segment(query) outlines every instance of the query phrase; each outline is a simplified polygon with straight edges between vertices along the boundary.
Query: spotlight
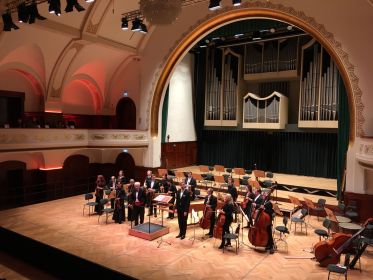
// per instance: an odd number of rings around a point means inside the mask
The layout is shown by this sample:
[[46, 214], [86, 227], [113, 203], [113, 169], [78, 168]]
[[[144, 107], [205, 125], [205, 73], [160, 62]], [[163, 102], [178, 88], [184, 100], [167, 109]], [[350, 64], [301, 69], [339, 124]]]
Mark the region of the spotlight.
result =
[[29, 18], [28, 20], [29, 24], [31, 24], [35, 23], [35, 19], [43, 20], [47, 19], [46, 18], [40, 15], [38, 11], [37, 5], [35, 1], [34, 1], [30, 4], [32, 5], [27, 6], [27, 9], [29, 14]]
[[271, 28], [269, 31], [272, 33], [275, 33], [276, 32], [275, 28]]
[[146, 25], [143, 23], [140, 24], [141, 29], [140, 32], [146, 34], [148, 31]]
[[4, 24], [3, 31], [11, 31], [12, 27], [15, 31], [16, 30], [20, 28], [16, 25], [14, 23], [12, 19], [10, 11], [2, 15], [3, 22]]
[[222, 1], [218, 0], [210, 0], [209, 9], [211, 11], [217, 10], [221, 8], [220, 2]]
[[66, 13], [72, 12], [74, 7], [75, 7], [75, 9], [79, 12], [86, 10], [79, 4], [77, 0], [66, 0], [67, 4], [65, 10]]
[[61, 14], [61, 5], [60, 0], [50, 0], [48, 1], [49, 3], [49, 13], [54, 13], [58, 16], [62, 15]]
[[293, 26], [289, 25], [287, 27], [288, 32], [289, 30], [290, 32], [293, 28]]
[[96, 0], [85, 0], [86, 3], [91, 3], [95, 1]]
[[22, 3], [17, 6], [18, 17], [18, 21], [21, 23], [24, 22], [28, 22], [29, 18], [29, 13], [27, 8], [25, 2]]
[[137, 32], [135, 31], [141, 31], [141, 21], [137, 18], [135, 18], [132, 22], [132, 26], [131, 31]]
[[233, 7], [234, 6], [240, 6], [241, 4], [241, 0], [232, 0]]
[[126, 17], [122, 17], [122, 18], [121, 22], [122, 20], [121, 29], [123, 30], [127, 30], [128, 28], [128, 19]]

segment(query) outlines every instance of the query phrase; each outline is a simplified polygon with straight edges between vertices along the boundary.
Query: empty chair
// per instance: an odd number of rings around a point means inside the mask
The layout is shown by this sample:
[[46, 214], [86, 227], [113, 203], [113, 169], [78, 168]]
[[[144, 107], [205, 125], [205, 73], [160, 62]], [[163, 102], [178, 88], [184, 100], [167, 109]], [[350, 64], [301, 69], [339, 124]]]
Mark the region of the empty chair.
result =
[[234, 172], [237, 176], [238, 174], [240, 179], [240, 176], [244, 176], [246, 174], [244, 169], [242, 168], [234, 168]]
[[285, 246], [287, 252], [288, 250], [288, 245], [286, 239], [286, 234], [288, 234], [290, 233], [287, 227], [288, 219], [288, 217], [284, 216], [283, 219], [283, 225], [274, 227], [276, 228], [274, 229], [280, 233], [280, 234], [279, 238], [275, 240], [276, 246], [276, 248], [278, 248], [277, 244], [281, 242], [283, 242]]
[[324, 208], [326, 201], [325, 199], [319, 199], [317, 203], [318, 204], [314, 204], [312, 200], [309, 199], [304, 197], [304, 200], [307, 206], [309, 215], [311, 215], [311, 210], [316, 213], [318, 221], [319, 219], [320, 213], [324, 212]]
[[214, 165], [214, 168], [217, 173], [218, 171], [219, 176], [221, 173], [221, 172], [225, 172], [225, 170], [224, 166], [220, 165]]
[[[347, 274], [348, 268], [346, 266], [342, 266], [337, 264], [330, 264], [327, 266], [328, 274], [328, 279], [330, 279], [331, 273], [340, 275], [344, 275], [345, 279], [347, 279]], [[338, 278], [339, 280], [339, 275]]]
[[227, 184], [223, 176], [221, 175], [215, 175], [214, 178], [215, 184], [216, 184], [220, 187], [218, 188], [225, 187], [227, 186]]
[[84, 195], [84, 196], [86, 202], [84, 203], [83, 210], [83, 214], [84, 216], [85, 207], [88, 206], [89, 208], [89, 217], [91, 213], [91, 209], [92, 207], [94, 208], [97, 204], [98, 206], [98, 203], [93, 201], [92, 202], [89, 200], [93, 199], [93, 195], [92, 193], [88, 193]]
[[101, 199], [100, 201], [100, 205], [104, 206], [103, 207], [102, 213], [100, 215], [99, 213], [98, 220], [98, 224], [101, 216], [101, 215], [105, 213], [106, 217], [106, 225], [107, 223], [109, 214], [113, 214], [114, 210], [114, 209], [110, 207], [111, 208], [105, 208], [106, 204], [108, 204], [109, 200], [107, 199]]
[[307, 225], [305, 221], [305, 218], [308, 212], [307, 213], [307, 209], [300, 209], [299, 211], [295, 212], [291, 218], [291, 221], [290, 230], [293, 222], [295, 226], [294, 233], [295, 233], [297, 229], [297, 224], [300, 224], [301, 228], [301, 233], [303, 229], [303, 225], [305, 225], [306, 233], [307, 236]]
[[331, 221], [329, 219], [325, 218], [325, 220], [323, 222], [323, 227], [327, 229], [328, 230], [320, 229], [316, 229], [314, 232], [319, 236], [319, 240], [320, 242], [322, 237], [326, 239], [329, 237], [331, 225]]
[[[238, 253], [239, 244], [238, 240], [240, 231], [240, 224], [238, 224], [234, 233], [225, 233], [224, 237], [228, 243], [228, 244], [231, 243], [231, 240], [235, 241], [235, 251], [237, 255]], [[225, 250], [225, 245], [223, 248], [223, 254]]]
[[355, 201], [349, 201], [347, 205], [346, 206], [345, 212], [345, 216], [349, 218], [354, 221], [356, 221], [360, 218], [359, 217], [357, 210], [357, 202]]

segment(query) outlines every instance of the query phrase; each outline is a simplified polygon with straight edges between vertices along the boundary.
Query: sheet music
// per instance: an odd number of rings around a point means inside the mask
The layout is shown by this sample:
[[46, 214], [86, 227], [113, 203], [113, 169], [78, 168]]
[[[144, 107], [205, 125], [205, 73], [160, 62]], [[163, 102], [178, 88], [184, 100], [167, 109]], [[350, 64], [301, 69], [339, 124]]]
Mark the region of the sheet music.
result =
[[194, 222], [198, 223], [199, 221], [198, 212], [196, 212], [193, 208], [192, 211], [192, 216], [194, 220]]

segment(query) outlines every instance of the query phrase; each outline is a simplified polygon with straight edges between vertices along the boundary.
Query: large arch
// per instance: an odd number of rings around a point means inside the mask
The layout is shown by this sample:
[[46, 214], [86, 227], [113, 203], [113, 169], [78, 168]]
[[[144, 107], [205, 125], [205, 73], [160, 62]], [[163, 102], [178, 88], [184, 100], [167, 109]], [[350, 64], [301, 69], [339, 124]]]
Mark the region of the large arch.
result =
[[324, 26], [315, 22], [313, 18], [307, 16], [302, 12], [296, 11], [292, 8], [267, 2], [246, 2], [241, 9], [235, 9], [228, 7], [213, 15], [208, 15], [204, 20], [197, 23], [188, 34], [182, 34], [175, 48], [171, 48], [170, 54], [163, 66], [154, 90], [151, 107], [151, 113], [150, 133], [153, 138], [158, 137], [158, 123], [160, 104], [162, 97], [165, 92], [166, 86], [170, 79], [173, 70], [176, 65], [196, 42], [213, 30], [230, 23], [241, 20], [259, 18], [267, 18], [286, 22], [300, 28], [309, 33], [318, 40], [333, 58], [337, 65], [343, 79], [347, 91], [350, 114], [350, 132], [349, 136], [351, 145], [356, 137], [364, 134], [362, 127], [364, 122], [362, 111], [364, 107], [361, 100], [361, 91], [358, 85], [358, 79], [354, 73], [354, 69], [348, 59], [348, 55], [341, 49], [341, 44], [334, 39], [333, 35], [325, 30]]
[[116, 108], [116, 127], [119, 129], [136, 129], [136, 106], [134, 102], [131, 98], [127, 97], [122, 97], [118, 102]]

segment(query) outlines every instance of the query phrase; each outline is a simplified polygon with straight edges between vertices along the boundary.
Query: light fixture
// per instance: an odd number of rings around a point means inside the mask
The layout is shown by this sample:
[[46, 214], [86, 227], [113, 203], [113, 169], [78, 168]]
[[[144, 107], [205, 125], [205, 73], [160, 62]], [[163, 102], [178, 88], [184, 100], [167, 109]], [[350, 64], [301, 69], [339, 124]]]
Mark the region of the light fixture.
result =
[[260, 40], [261, 39], [261, 35], [259, 31], [254, 31], [253, 33], [252, 40]]
[[11, 31], [12, 27], [15, 31], [16, 30], [20, 28], [16, 25], [14, 23], [12, 19], [11, 14], [12, 13], [8, 12], [4, 14], [3, 13], [2, 17], [4, 25], [3, 27], [3, 31]]
[[61, 14], [61, 5], [60, 0], [51, 0], [47, 1], [49, 2], [49, 13], [53, 13], [57, 15], [58, 16], [62, 15]]
[[79, 12], [86, 10], [79, 4], [77, 0], [66, 0], [67, 4], [65, 10], [66, 13], [72, 12], [74, 7], [75, 7], [75, 9]]
[[275, 33], [276, 32], [275, 28], [271, 28], [269, 31], [272, 33]]
[[122, 17], [121, 22], [122, 20], [121, 29], [123, 30], [127, 30], [128, 28], [128, 21], [127, 17]]
[[28, 20], [29, 24], [31, 24], [35, 23], [35, 19], [43, 20], [47, 19], [46, 18], [40, 15], [38, 11], [37, 5], [35, 1], [34, 1], [30, 4], [32, 5], [27, 6], [28, 14], [29, 14], [29, 18]]
[[241, 0], [232, 0], [233, 7], [234, 6], [240, 6], [241, 4]]
[[293, 28], [293, 26], [289, 25], [287, 27], [288, 32], [289, 30], [290, 32]]
[[244, 33], [237, 33], [239, 34], [235, 34], [234, 37], [237, 38], [244, 36]]
[[141, 22], [142, 24], [141, 20], [140, 20], [137, 18], [135, 18], [132, 22], [132, 26], [131, 31], [138, 32], [136, 31], [141, 31]]
[[211, 11], [217, 10], [221, 8], [220, 2], [222, 1], [220, 0], [210, 0], [209, 9]]
[[95, 1], [96, 0], [85, 0], [86, 3], [91, 3]]
[[141, 28], [140, 32], [146, 34], [148, 32], [147, 27], [144, 23], [141, 22], [140, 26]]
[[20, 23], [25, 22], [27, 22], [29, 18], [29, 13], [25, 3], [24, 1], [17, 6], [18, 18], [18, 20]]

